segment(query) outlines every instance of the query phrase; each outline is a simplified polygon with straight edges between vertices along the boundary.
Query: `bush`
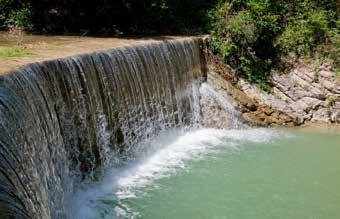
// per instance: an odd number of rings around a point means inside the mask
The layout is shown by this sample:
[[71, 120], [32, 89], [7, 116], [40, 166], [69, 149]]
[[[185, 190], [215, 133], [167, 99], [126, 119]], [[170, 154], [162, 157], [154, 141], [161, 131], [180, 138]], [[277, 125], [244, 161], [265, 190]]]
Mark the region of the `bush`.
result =
[[31, 28], [31, 10], [32, 10], [28, 1], [8, 0], [0, 0], [0, 27], [6, 28], [7, 27], [14, 27], [26, 29]]
[[238, 74], [257, 84], [264, 89], [269, 88], [267, 79], [273, 67], [278, 65], [283, 56], [291, 55], [292, 53], [295, 57], [306, 56], [311, 56], [317, 52], [321, 55], [331, 58], [337, 63], [339, 40], [338, 15], [335, 1], [327, 0], [322, 1], [312, 0], [303, 0], [287, 1], [279, 0], [275, 1], [263, 0], [227, 0], [221, 2], [213, 9], [208, 14], [208, 27], [211, 31], [211, 38], [210, 45], [213, 50], [224, 58], [225, 62], [235, 69]]
[[[298, 56], [303, 55], [311, 55], [317, 47], [319, 45], [326, 42], [326, 40], [330, 35], [331, 30], [330, 25], [331, 20], [328, 14], [329, 12], [321, 7], [317, 7], [313, 2], [304, 1], [300, 3], [298, 8], [301, 9], [294, 16], [288, 17], [289, 21], [281, 35], [278, 36], [276, 45], [280, 48], [282, 52], [286, 54], [292, 52]], [[310, 3], [306, 6], [307, 2]]]
[[6, 22], [8, 26], [12, 26], [20, 28], [29, 28], [31, 27], [31, 23], [30, 19], [31, 15], [31, 10], [29, 7], [25, 7], [16, 11], [13, 11], [10, 13]]
[[91, 1], [69, 0], [58, 0], [54, 1], [48, 0], [35, 0], [31, 4], [33, 15], [33, 21], [35, 28], [39, 31], [58, 32], [78, 32], [82, 30], [92, 33], [109, 33], [113, 30], [118, 30], [124, 33], [143, 34], [169, 34], [182, 33], [188, 30], [199, 30], [203, 23], [204, 14], [213, 4], [217, 0], [117, 0], [103, 0]]
[[268, 88], [266, 81], [267, 75], [272, 62], [272, 58], [274, 57], [276, 52], [274, 47], [272, 46], [271, 37], [279, 28], [279, 17], [271, 12], [272, 5], [266, 1], [261, 2], [228, 1], [219, 4], [216, 8], [209, 13], [209, 19], [212, 24], [211, 46], [213, 50], [221, 55], [227, 63], [233, 67], [240, 75], [259, 85], [264, 89]]
[[204, 13], [218, 0], [115, 0], [111, 1], [105, 0], [90, 1], [70, 0], [37, 0], [33, 1], [29, 0], [0, 0], [0, 25], [14, 25], [27, 28], [34, 26], [34, 30], [44, 32], [54, 33], [77, 32], [89, 32], [94, 34], [114, 32], [118, 30], [125, 33], [160, 34], [188, 33], [200, 31], [203, 24]]

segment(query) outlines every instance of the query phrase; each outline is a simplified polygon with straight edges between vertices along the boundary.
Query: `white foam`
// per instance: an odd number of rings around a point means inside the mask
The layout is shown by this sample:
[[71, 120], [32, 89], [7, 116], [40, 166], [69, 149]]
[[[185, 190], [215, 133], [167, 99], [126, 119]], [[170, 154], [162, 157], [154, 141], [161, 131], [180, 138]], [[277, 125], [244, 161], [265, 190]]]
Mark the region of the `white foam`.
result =
[[[164, 137], [158, 138], [156, 142], [152, 141], [152, 148], [156, 148], [153, 153], [145, 155], [138, 161], [123, 169], [111, 169], [104, 180], [100, 185], [91, 186], [91, 189], [85, 189], [77, 198], [76, 202], [79, 202], [78, 207], [82, 208], [79, 215], [75, 214], [74, 218], [94, 218], [93, 211], [97, 211], [98, 207], [94, 206], [93, 200], [108, 199], [116, 199], [119, 204], [124, 199], [137, 197], [139, 192], [148, 186], [155, 186], [155, 181], [165, 177], [169, 177], [179, 171], [185, 169], [187, 164], [190, 160], [203, 158], [208, 153], [218, 149], [223, 149], [227, 148], [233, 150], [238, 150], [239, 146], [245, 143], [253, 142], [257, 143], [270, 141], [278, 136], [278, 132], [268, 129], [229, 130], [207, 129], [201, 129], [185, 132], [180, 132], [179, 136], [174, 137], [172, 132], [171, 137]], [[117, 215], [121, 215], [127, 212], [133, 213], [128, 207], [120, 204], [120, 206], [112, 207], [112, 211]]]
[[[222, 90], [217, 90], [205, 82], [200, 86], [200, 92], [202, 96], [201, 101], [201, 107], [203, 115], [203, 120], [201, 121], [205, 125], [209, 124], [208, 127], [219, 128], [223, 128], [228, 127], [233, 129], [248, 128], [248, 126], [242, 122], [241, 115], [235, 108], [235, 107], [230, 100], [230, 98], [226, 92]], [[216, 114], [216, 109], [219, 109], [217, 113]]]
[[190, 131], [180, 136], [173, 142], [167, 145], [139, 163], [132, 168], [125, 171], [117, 181], [118, 190], [116, 194], [119, 199], [135, 197], [135, 190], [139, 189], [151, 184], [156, 180], [170, 175], [181, 169], [185, 168], [187, 161], [203, 155], [216, 148], [216, 146], [221, 146], [236, 149], [241, 142], [265, 142], [271, 139], [275, 136], [276, 133], [267, 129], [235, 130], [199, 129], [201, 130]]

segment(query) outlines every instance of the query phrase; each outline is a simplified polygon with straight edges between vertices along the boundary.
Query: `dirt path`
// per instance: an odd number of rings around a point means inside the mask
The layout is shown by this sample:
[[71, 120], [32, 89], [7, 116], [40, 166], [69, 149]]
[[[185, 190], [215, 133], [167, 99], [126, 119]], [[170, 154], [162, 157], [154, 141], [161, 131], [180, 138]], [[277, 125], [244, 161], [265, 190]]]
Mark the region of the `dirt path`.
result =
[[[0, 57], [0, 75], [7, 74], [26, 64], [42, 61], [55, 59], [74, 55], [88, 53], [96, 51], [104, 50], [120, 46], [133, 45], [144, 43], [180, 38], [183, 37], [168, 36], [145, 38], [106, 38], [90, 37], [68, 36], [52, 36], [30, 35], [25, 35], [23, 38], [23, 47], [27, 49], [24, 50], [32, 53], [32, 55], [17, 57]], [[0, 50], [9, 50], [17, 48], [16, 40], [10, 37], [4, 32], [0, 33]]]

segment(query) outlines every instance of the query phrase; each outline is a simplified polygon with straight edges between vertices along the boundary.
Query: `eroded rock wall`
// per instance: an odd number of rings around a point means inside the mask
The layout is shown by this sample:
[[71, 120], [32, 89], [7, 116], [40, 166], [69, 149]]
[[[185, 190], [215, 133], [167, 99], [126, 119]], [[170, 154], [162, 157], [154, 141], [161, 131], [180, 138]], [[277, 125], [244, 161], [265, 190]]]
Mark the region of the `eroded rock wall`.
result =
[[307, 123], [340, 123], [340, 84], [330, 64], [324, 63], [316, 67], [316, 63], [304, 64], [298, 64], [285, 74], [273, 73], [271, 79], [273, 86], [271, 92], [267, 93], [261, 90], [255, 85], [251, 84], [245, 80], [237, 77], [233, 70], [229, 66], [225, 65], [221, 59], [214, 55], [206, 48], [205, 49], [208, 76], [206, 80], [218, 90], [224, 90], [232, 97], [234, 104], [242, 113], [243, 118], [249, 122], [258, 125], [299, 125]]

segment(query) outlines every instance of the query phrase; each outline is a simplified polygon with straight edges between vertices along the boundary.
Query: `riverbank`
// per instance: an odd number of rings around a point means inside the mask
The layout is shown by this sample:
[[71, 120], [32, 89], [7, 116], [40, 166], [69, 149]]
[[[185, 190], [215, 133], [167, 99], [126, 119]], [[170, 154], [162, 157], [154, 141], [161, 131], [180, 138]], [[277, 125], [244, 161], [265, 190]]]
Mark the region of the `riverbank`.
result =
[[255, 85], [237, 76], [234, 69], [224, 63], [222, 59], [215, 55], [207, 47], [204, 51], [207, 62], [207, 68], [208, 82], [219, 90], [225, 91], [233, 100], [234, 104], [241, 113], [243, 118], [247, 121], [256, 125], [267, 126], [281, 126], [279, 125], [292, 126], [301, 125], [311, 123], [340, 123], [340, 84], [335, 72], [331, 64], [326, 62], [322, 63], [315, 61], [308, 63], [302, 61], [295, 64], [287, 73], [277, 72], [272, 72], [270, 77], [271, 87], [269, 92], [265, 92]]

